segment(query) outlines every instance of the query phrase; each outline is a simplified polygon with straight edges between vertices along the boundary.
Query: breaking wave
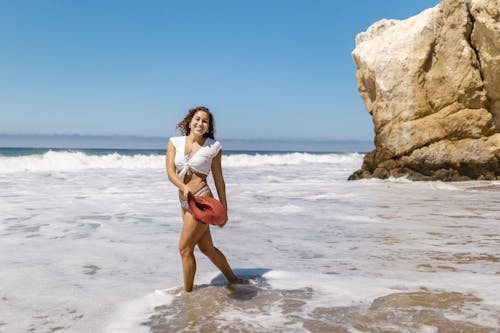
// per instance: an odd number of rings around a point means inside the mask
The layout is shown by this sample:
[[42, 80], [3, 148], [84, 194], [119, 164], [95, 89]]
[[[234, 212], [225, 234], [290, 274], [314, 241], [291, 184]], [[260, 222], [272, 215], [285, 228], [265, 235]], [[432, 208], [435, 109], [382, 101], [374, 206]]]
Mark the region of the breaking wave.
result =
[[[73, 171], [89, 169], [156, 169], [165, 167], [165, 159], [164, 155], [143, 153], [131, 155], [116, 152], [107, 154], [92, 154], [76, 151], [49, 151], [42, 154], [36, 154], [20, 156], [0, 156], [0, 173], [23, 172]], [[255, 167], [272, 165], [274, 166], [324, 164], [348, 166], [352, 165], [359, 166], [362, 161], [363, 155], [358, 153], [340, 154], [285, 153], [255, 154], [238, 153], [223, 155], [223, 167]]]

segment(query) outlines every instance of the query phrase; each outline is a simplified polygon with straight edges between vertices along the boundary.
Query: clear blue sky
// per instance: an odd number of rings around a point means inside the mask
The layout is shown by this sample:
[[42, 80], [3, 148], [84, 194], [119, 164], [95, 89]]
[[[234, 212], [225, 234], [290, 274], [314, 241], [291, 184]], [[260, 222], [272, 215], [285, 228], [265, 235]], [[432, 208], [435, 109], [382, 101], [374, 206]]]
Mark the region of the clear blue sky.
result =
[[170, 136], [188, 108], [197, 105], [206, 105], [215, 113], [218, 137], [226, 138], [373, 139], [372, 122], [357, 91], [354, 64], [350, 55], [355, 46], [355, 36], [381, 18], [405, 19], [437, 4], [437, 0], [402, 1], [398, 0], [362, 1], [308, 0], [177, 1], [0, 0], [0, 134], [60, 134]]

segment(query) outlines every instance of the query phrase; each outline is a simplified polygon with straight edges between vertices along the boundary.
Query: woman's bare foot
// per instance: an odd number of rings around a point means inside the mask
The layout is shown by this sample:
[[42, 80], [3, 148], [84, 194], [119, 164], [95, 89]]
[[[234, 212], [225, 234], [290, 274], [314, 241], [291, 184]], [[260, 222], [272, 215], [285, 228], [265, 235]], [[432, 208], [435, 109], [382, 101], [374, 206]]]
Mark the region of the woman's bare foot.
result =
[[250, 283], [249, 280], [244, 279], [242, 278], [236, 277], [236, 279], [229, 281], [229, 283], [234, 284], [248, 284]]

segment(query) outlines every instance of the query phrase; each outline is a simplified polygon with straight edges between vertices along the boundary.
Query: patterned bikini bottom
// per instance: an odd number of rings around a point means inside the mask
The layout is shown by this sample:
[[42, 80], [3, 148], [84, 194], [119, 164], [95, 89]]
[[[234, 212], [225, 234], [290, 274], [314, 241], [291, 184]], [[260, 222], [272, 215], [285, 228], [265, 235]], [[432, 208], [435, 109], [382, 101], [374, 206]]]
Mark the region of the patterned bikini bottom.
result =
[[[194, 196], [198, 196], [208, 191], [211, 191], [210, 187], [207, 185], [206, 185], [203, 187], [195, 193], [194, 192]], [[185, 210], [189, 212], [190, 211], [189, 206], [187, 200], [179, 199], [181, 207]]]

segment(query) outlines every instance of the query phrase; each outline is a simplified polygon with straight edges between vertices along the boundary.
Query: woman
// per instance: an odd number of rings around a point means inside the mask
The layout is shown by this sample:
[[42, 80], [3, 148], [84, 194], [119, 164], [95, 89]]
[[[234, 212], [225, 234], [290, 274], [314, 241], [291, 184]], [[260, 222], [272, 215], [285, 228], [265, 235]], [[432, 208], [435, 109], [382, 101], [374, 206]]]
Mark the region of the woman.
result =
[[193, 253], [196, 245], [221, 271], [231, 284], [244, 282], [234, 274], [222, 252], [215, 248], [212, 242], [209, 226], [196, 220], [190, 212], [187, 202], [187, 198], [189, 191], [196, 196], [213, 196], [206, 180], [211, 168], [219, 200], [227, 211], [227, 205], [224, 181], [221, 164], [221, 143], [215, 140], [215, 126], [213, 116], [207, 107], [194, 107], [176, 127], [184, 136], [170, 138], [166, 154], [166, 165], [169, 180], [179, 189], [179, 196], [183, 221], [183, 226], [179, 243], [179, 249], [182, 261], [184, 280], [184, 290], [189, 293], [193, 288], [196, 266], [196, 261]]

